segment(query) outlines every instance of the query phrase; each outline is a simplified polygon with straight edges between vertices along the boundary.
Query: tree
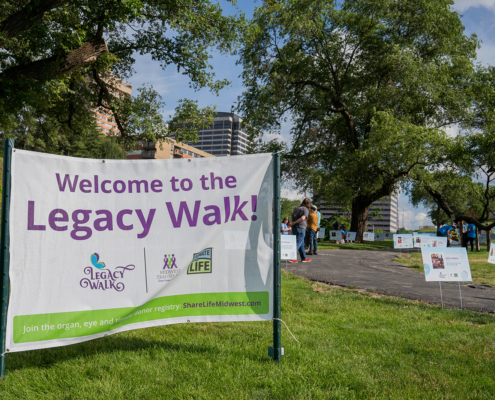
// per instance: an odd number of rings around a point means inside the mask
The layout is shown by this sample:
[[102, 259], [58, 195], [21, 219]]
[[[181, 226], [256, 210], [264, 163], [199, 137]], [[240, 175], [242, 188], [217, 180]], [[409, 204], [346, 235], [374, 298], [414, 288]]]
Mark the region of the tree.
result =
[[278, 132], [283, 121], [292, 120], [292, 149], [284, 158], [286, 176], [294, 180], [297, 186], [314, 190], [337, 204], [352, 203], [351, 231], [357, 231], [357, 239], [361, 241], [371, 203], [392, 193], [414, 169], [431, 164], [432, 148], [441, 144], [445, 136], [438, 128], [461, 120], [469, 108], [469, 94], [466, 90], [472, 73], [477, 41], [475, 36], [466, 37], [459, 15], [450, 9], [451, 0], [346, 0], [339, 2], [328, 0], [271, 0], [258, 7], [240, 53], [246, 90], [240, 99], [239, 108], [256, 134], [263, 131]]
[[[191, 86], [196, 89], [207, 87], [216, 93], [229, 82], [215, 79], [213, 73], [208, 71], [208, 49], [215, 48], [221, 52], [230, 52], [235, 48], [244, 17], [222, 15], [222, 8], [208, 0], [126, 0], [20, 0], [1, 2], [0, 7], [0, 130], [7, 136], [24, 129], [22, 115], [28, 113], [43, 120], [50, 119], [54, 129], [61, 132], [60, 124], [69, 128], [70, 134], [83, 138], [86, 130], [94, 130], [92, 125], [88, 126], [82, 121], [91, 117], [94, 107], [103, 107], [110, 111], [120, 130], [119, 141], [129, 144], [138, 139], [155, 140], [174, 135], [179, 140], [195, 140], [197, 129], [211, 122], [213, 107], [199, 109], [196, 103], [185, 99], [180, 103], [176, 117], [167, 122], [161, 117], [162, 101], [153, 88], [144, 88], [133, 98], [115, 96], [114, 77], [127, 78], [132, 75], [136, 54], [148, 54], [164, 68], [173, 66], [189, 77]], [[58, 140], [71, 143], [65, 132]], [[46, 135], [35, 138], [48, 145]]]
[[281, 219], [285, 218], [286, 217], [290, 219], [291, 216], [294, 208], [298, 206], [302, 203], [298, 200], [291, 200], [282, 197], [280, 202], [281, 204]]

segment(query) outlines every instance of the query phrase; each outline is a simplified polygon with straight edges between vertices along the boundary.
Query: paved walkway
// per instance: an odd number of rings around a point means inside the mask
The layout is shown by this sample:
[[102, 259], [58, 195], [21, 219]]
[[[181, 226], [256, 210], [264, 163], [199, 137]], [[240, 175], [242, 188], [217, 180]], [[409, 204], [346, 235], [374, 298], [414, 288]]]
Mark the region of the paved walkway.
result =
[[[310, 256], [313, 262], [292, 264], [282, 261], [282, 267], [295, 274], [311, 280], [336, 285], [349, 287], [350, 286], [372, 291], [382, 294], [427, 302], [431, 304], [441, 305], [439, 282], [425, 282], [424, 274], [393, 261], [398, 253], [384, 250], [318, 250], [319, 256]], [[495, 288], [485, 285], [467, 282], [461, 282], [463, 308], [484, 312], [495, 313]], [[442, 283], [444, 306], [452, 308], [460, 308], [459, 286], [457, 282]]]

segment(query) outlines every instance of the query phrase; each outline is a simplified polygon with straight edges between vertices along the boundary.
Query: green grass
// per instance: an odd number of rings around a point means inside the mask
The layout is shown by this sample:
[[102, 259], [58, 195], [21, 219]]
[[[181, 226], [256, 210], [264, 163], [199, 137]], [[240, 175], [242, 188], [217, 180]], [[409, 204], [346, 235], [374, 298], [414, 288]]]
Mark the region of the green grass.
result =
[[[487, 284], [495, 287], [495, 264], [491, 264], [487, 262], [488, 256], [488, 251], [472, 252], [468, 251], [468, 255], [473, 281], [483, 284]], [[400, 258], [395, 260], [412, 268], [424, 273], [424, 269], [422, 261], [421, 253], [411, 253], [407, 254], [403, 253]]]
[[267, 357], [267, 348], [272, 342], [271, 322], [252, 322], [184, 324], [129, 331], [73, 346], [11, 354], [7, 357], [7, 380], [0, 384], [1, 399], [252, 399], [440, 399], [495, 398], [495, 320], [493, 316], [466, 311], [453, 310], [443, 311], [438, 307], [350, 290], [319, 285], [284, 273], [282, 279], [282, 317], [301, 343], [297, 344], [283, 328], [283, 343], [287, 352], [279, 366]]
[[363, 243], [351, 243], [341, 244], [331, 243], [327, 241], [323, 242], [318, 242], [318, 249], [338, 249], [361, 250], [371, 250], [382, 249], [393, 248], [393, 241], [390, 240], [386, 241], [378, 241]]

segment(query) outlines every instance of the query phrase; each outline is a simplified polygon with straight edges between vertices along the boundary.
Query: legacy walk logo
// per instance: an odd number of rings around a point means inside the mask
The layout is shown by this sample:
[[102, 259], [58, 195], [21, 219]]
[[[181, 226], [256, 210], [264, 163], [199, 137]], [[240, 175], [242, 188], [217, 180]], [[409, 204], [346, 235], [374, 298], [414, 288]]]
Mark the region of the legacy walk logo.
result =
[[207, 248], [195, 254], [194, 253], [192, 262], [188, 266], [187, 274], [197, 274], [212, 273], [212, 248]]
[[157, 277], [158, 282], [168, 282], [172, 280], [180, 273], [181, 269], [179, 269], [176, 262], [177, 260], [174, 254], [164, 254], [164, 263], [159, 275]]
[[80, 281], [80, 286], [83, 288], [89, 288], [92, 290], [104, 290], [113, 289], [119, 292], [123, 291], [125, 287], [124, 283], [119, 280], [124, 278], [124, 273], [127, 271], [131, 271], [135, 269], [135, 266], [131, 264], [126, 266], [117, 266], [113, 272], [109, 269], [105, 269], [106, 265], [102, 262], [99, 262], [99, 257], [98, 253], [93, 253], [90, 258], [93, 267], [88, 266], [84, 268], [84, 273], [90, 277], [84, 278]]

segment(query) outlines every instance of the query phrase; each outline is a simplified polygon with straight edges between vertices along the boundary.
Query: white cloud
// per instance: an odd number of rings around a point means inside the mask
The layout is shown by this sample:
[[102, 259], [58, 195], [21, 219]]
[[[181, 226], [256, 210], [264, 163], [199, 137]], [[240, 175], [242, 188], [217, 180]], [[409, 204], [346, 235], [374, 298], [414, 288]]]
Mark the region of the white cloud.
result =
[[457, 11], [462, 12], [472, 7], [482, 7], [490, 9], [495, 9], [495, 0], [456, 0], [455, 3], [454, 7]]
[[296, 190], [292, 189], [282, 188], [281, 191], [281, 197], [286, 198], [290, 200], [301, 200], [305, 197], [307, 197], [305, 194], [301, 193]]
[[455, 137], [457, 137], [459, 133], [459, 125], [455, 124], [457, 125], [453, 125], [445, 127], [444, 129], [448, 136], [452, 138]]

